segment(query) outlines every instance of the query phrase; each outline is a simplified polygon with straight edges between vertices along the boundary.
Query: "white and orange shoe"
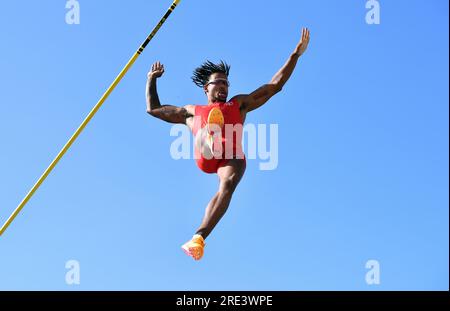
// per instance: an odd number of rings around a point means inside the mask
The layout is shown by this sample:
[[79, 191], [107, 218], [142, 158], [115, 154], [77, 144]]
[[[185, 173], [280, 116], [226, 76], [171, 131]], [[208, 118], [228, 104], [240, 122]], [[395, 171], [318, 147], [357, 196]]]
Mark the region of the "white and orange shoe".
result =
[[222, 132], [224, 125], [224, 117], [222, 112], [219, 108], [215, 107], [209, 111], [207, 120], [206, 125], [206, 132], [207, 130], [206, 139], [206, 144], [209, 148], [212, 155], [216, 156], [220, 156], [220, 154], [216, 154], [215, 145], [222, 142]]
[[197, 234], [196, 233], [191, 240], [187, 242], [181, 247], [184, 252], [195, 260], [200, 260], [203, 256], [204, 252], [205, 242], [202, 236]]
[[223, 128], [225, 122], [224, 117], [222, 112], [219, 108], [215, 107], [210, 110], [210, 111], [208, 115], [206, 125], [209, 132], [214, 132], [214, 130], [221, 129]]

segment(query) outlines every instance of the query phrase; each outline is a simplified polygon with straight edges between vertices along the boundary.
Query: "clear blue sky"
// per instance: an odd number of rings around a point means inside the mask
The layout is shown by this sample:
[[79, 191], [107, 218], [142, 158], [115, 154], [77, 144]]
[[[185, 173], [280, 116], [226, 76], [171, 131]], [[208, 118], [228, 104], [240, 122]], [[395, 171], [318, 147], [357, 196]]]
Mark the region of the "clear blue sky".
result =
[[[448, 107], [449, 97], [448, 2], [443, 0], [381, 1], [381, 25], [367, 25], [365, 1], [335, 0], [230, 1], [184, 0], [63, 159], [0, 239], [0, 290], [449, 290], [449, 182]], [[2, 1], [0, 65], [2, 72], [0, 88], [0, 223], [4, 222], [71, 135], [168, 8], [171, 1], [81, 1], [81, 24], [68, 26], [65, 21], [65, 1]], [[217, 188], [217, 176], [200, 173], [193, 160], [174, 161], [170, 156], [170, 126], [145, 114], [145, 76], [152, 62], [159, 60], [167, 67], [158, 87], [162, 102], [177, 105], [206, 103], [205, 95], [189, 80], [193, 69], [207, 59], [224, 59], [232, 65], [230, 95], [250, 92], [270, 80], [296, 46], [303, 25], [311, 29], [311, 45], [284, 89], [262, 108], [249, 114], [247, 122], [279, 125], [279, 166], [273, 171], [259, 171], [259, 160], [251, 160], [226, 216], [207, 240], [205, 257], [198, 263], [184, 255], [179, 246], [192, 236], [201, 219], [204, 208]], [[65, 263], [73, 258], [80, 263], [80, 285], [67, 286]], [[368, 285], [365, 280], [367, 260], [380, 262], [380, 285]]]

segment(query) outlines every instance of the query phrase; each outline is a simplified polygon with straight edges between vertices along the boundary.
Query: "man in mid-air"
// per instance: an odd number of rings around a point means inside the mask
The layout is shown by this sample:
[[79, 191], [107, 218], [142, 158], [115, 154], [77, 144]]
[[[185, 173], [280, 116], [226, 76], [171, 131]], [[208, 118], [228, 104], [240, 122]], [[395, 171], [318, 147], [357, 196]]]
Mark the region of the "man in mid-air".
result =
[[299, 58], [306, 50], [310, 39], [310, 33], [308, 29], [304, 28], [299, 42], [285, 64], [273, 77], [271, 81], [249, 94], [236, 95], [227, 101], [229, 84], [228, 78], [230, 66], [222, 61], [218, 64], [207, 61], [194, 71], [193, 82], [204, 90], [208, 100], [208, 104], [204, 106], [194, 105], [188, 105], [181, 107], [166, 105], [161, 105], [157, 91], [157, 79], [164, 74], [164, 66], [159, 62], [154, 63], [149, 73], [146, 88], [147, 111], [150, 115], [170, 123], [178, 123], [187, 125], [195, 136], [195, 149], [196, 161], [199, 168], [206, 173], [216, 173], [219, 178], [219, 189], [208, 204], [201, 224], [192, 238], [181, 247], [185, 253], [196, 260], [200, 260], [204, 254], [205, 240], [225, 213], [228, 208], [233, 194], [246, 169], [246, 161], [241, 148], [242, 130], [235, 131], [229, 138], [227, 127], [238, 128], [243, 126], [247, 113], [260, 107], [281, 90], [293, 72]]

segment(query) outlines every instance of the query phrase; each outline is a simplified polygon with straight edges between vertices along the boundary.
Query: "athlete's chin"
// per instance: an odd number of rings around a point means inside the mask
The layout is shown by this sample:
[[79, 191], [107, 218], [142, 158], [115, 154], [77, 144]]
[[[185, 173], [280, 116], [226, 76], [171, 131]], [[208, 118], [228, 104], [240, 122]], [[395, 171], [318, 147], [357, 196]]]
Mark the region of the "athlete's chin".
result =
[[227, 98], [228, 97], [220, 96], [216, 98], [218, 100], [216, 101], [222, 102], [226, 102]]

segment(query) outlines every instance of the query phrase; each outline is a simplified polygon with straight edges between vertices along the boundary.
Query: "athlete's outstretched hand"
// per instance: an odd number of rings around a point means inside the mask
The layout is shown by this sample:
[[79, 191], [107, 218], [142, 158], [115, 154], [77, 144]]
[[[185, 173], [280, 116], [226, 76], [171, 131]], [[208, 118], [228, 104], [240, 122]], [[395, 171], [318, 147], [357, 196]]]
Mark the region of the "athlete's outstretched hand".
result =
[[303, 28], [302, 30], [302, 34], [301, 39], [298, 45], [297, 46], [295, 53], [299, 55], [300, 56], [305, 52], [308, 46], [310, 37], [310, 32], [308, 28]]
[[158, 61], [153, 64], [151, 69], [149, 73], [148, 74], [148, 78], [152, 78], [152, 77], [156, 78], [160, 78], [164, 73], [164, 65]]

